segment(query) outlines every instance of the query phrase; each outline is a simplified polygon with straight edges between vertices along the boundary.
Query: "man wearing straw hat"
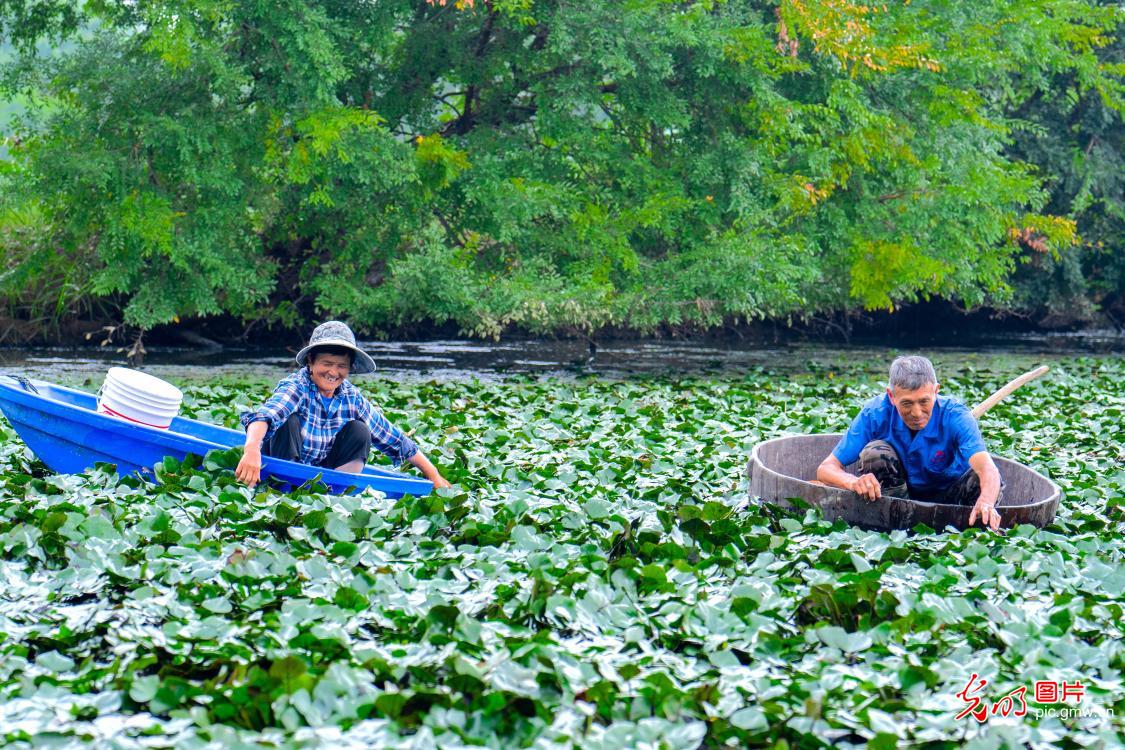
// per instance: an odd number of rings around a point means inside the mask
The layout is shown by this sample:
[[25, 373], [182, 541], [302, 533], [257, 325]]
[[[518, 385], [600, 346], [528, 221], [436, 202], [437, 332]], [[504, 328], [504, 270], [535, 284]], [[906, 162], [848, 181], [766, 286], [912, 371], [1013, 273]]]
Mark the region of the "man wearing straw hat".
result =
[[[892, 361], [887, 391], [866, 404], [829, 456], [818, 466], [817, 479], [827, 485], [854, 491], [871, 503], [884, 496], [973, 506], [968, 522], [971, 526], [979, 517], [982, 525], [997, 531], [1002, 518], [997, 508], [1002, 498], [1002, 482], [998, 469], [986, 449], [975, 417], [961, 401], [938, 395], [939, 386], [932, 363], [922, 356], [903, 356]], [[852, 475], [844, 467], [859, 460], [858, 475]]]
[[244, 413], [240, 421], [247, 430], [244, 454], [235, 471], [237, 479], [251, 486], [259, 481], [263, 455], [351, 473], [361, 473], [372, 446], [388, 456], [396, 466], [408, 461], [438, 488], [451, 486], [412, 440], [390, 422], [347, 379], [350, 374], [370, 373], [376, 368], [373, 359], [356, 345], [354, 336], [347, 324], [330, 320], [315, 329], [308, 344], [295, 356], [300, 369], [279, 382], [272, 396], [256, 411]]

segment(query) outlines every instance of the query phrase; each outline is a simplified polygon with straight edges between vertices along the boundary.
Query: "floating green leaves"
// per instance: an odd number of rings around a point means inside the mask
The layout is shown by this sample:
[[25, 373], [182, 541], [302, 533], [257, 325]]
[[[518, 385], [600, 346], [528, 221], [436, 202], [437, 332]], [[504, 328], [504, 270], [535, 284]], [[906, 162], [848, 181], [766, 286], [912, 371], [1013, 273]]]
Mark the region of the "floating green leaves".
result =
[[[548, 748], [843, 747], [1073, 747], [1110, 746], [1125, 727], [1123, 608], [1125, 595], [1121, 359], [1085, 359], [1068, 363], [985, 416], [983, 428], [992, 448], [1050, 474], [1066, 491], [1057, 522], [1045, 531], [1021, 526], [1002, 538], [983, 532], [868, 532], [827, 523], [811, 510], [786, 514], [747, 497], [741, 472], [753, 443], [784, 431], [841, 430], [866, 396], [878, 392], [883, 362], [835, 364], [784, 377], [761, 371], [710, 380], [505, 380], [497, 382], [360, 382], [394, 421], [411, 430], [456, 486], [428, 497], [330, 496], [313, 487], [286, 494], [245, 489], [229, 474], [237, 451], [158, 466], [159, 486], [118, 478], [104, 466], [80, 476], [52, 476], [0, 421], [0, 744], [29, 748], [41, 737], [60, 747], [539, 747]], [[954, 719], [965, 704], [956, 697], [974, 671], [987, 680], [986, 703], [1040, 680], [1083, 681], [1082, 716], [1035, 714], [1048, 706], [1031, 702], [1025, 718]], [[269, 391], [266, 382], [185, 383], [185, 409], [200, 418], [233, 425], [238, 410]], [[978, 401], [1026, 363], [977, 359], [943, 365], [943, 390]]]

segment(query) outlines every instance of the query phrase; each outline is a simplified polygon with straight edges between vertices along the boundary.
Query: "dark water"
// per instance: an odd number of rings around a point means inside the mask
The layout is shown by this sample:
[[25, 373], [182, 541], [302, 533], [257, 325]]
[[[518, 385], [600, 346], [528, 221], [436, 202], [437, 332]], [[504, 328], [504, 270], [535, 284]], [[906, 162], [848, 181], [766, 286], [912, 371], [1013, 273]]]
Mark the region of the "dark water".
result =
[[[1125, 336], [1112, 332], [1088, 332], [1075, 334], [998, 336], [925, 343], [899, 339], [857, 341], [845, 346], [797, 342], [767, 344], [735, 341], [622, 340], [601, 342], [594, 348], [586, 341], [529, 339], [493, 343], [463, 340], [412, 342], [361, 342], [361, 346], [373, 356], [382, 375], [448, 379], [505, 377], [509, 375], [594, 376], [615, 378], [636, 375], [685, 375], [730, 374], [757, 368], [783, 372], [854, 366], [863, 362], [880, 364], [899, 353], [924, 353], [939, 363], [970, 358], [983, 362], [1009, 358], [1038, 363], [1058, 363], [1077, 356], [1120, 356], [1125, 353]], [[154, 375], [191, 378], [246, 375], [278, 377], [295, 368], [293, 356], [297, 348], [281, 346], [214, 350], [159, 348], [149, 350], [142, 367]], [[0, 370], [58, 382], [71, 382], [100, 377], [110, 366], [126, 364], [123, 354], [113, 349], [47, 349], [0, 349]]]

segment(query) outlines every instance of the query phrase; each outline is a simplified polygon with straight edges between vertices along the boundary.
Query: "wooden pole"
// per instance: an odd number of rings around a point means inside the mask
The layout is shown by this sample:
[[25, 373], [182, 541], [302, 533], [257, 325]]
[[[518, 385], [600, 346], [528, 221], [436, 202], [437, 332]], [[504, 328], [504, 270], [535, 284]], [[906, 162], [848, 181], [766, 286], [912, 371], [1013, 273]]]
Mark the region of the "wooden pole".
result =
[[1042, 376], [1049, 371], [1049, 367], [1041, 366], [1014, 379], [972, 409], [973, 416], [978, 419], [985, 413], [1017, 389], [1027, 383]]

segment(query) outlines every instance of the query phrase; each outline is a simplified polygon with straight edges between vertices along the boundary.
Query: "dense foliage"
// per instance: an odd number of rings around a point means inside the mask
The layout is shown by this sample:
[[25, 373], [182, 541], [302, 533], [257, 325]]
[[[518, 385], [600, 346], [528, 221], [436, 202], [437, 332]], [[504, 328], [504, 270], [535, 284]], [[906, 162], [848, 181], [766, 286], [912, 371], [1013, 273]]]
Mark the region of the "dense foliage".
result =
[[[822, 362], [792, 379], [762, 371], [713, 380], [366, 382], [365, 387], [395, 421], [411, 429], [456, 485], [442, 496], [389, 502], [373, 494], [335, 498], [314, 491], [251, 493], [220, 468], [233, 457], [212, 454], [203, 465], [164, 463], [158, 488], [97, 471], [73, 478], [47, 475], [5, 425], [0, 428], [0, 565], [5, 603], [0, 612], [0, 743], [17, 749], [48, 741], [54, 747], [314, 747], [511, 747], [685, 750], [698, 747], [892, 747], [1065, 748], [1115, 746], [1125, 726], [1123, 607], [1125, 600], [1121, 359], [1071, 361], [988, 414], [981, 425], [993, 448], [1051, 475], [1066, 493], [1051, 528], [1018, 527], [1002, 538], [979, 530], [878, 533], [827, 524], [813, 513], [781, 514], [747, 498], [741, 474], [751, 445], [778, 432], [837, 430], [879, 384], [882, 374], [857, 363]], [[1034, 680], [1083, 682], [1085, 716], [1040, 716], [1029, 692], [1027, 717], [954, 718], [967, 704], [956, 697], [974, 671], [987, 679], [986, 706]], [[184, 382], [191, 413], [229, 424], [269, 383]], [[979, 360], [943, 365], [946, 389], [976, 402], [1021, 369], [1021, 363]]]
[[[1045, 90], [1023, 102], [1015, 112], [1022, 126], [1014, 132], [1010, 153], [1039, 167], [1051, 194], [1046, 210], [1050, 213], [1071, 215], [1077, 221], [1083, 241], [1069, 252], [1056, 255], [1040, 252], [1030, 254], [1030, 260], [1015, 276], [1016, 306], [1031, 310], [1045, 309], [1061, 321], [1087, 319], [1097, 305], [1121, 326], [1125, 303], [1125, 180], [1125, 130], [1120, 117], [1092, 92], [1083, 93], [1074, 75], [1056, 76]], [[1125, 39], [1119, 36], [1103, 53], [1103, 58], [1118, 64], [1125, 62]]]
[[[534, 330], [711, 325], [726, 320], [893, 306], [933, 295], [969, 304], [1015, 301], [1006, 280], [1025, 259], [1079, 270], [1076, 295], [1093, 301], [1076, 244], [1088, 229], [1091, 248], [1120, 249], [1120, 198], [1121, 62], [1109, 51], [1122, 15], [1118, 5], [1084, 0], [917, 1], [867, 5], [850, 0], [562, 2], [555, 0], [285, 2], [3, 0], [0, 33], [22, 51], [6, 69], [4, 91], [22, 98], [2, 168], [0, 296], [15, 313], [51, 317], [103, 300], [137, 327], [226, 312], [250, 321], [290, 324], [313, 311], [346, 316], [363, 330], [450, 320], [474, 335], [494, 335], [511, 326]], [[1073, 129], [1052, 114], [1075, 100], [1095, 120]], [[1094, 285], [1119, 284], [1119, 276], [1086, 262]], [[1017, 137], [1046, 127], [1044, 156]], [[42, 39], [68, 40], [52, 54], [29, 52]], [[1113, 135], [1087, 144], [1088, 129]]]

